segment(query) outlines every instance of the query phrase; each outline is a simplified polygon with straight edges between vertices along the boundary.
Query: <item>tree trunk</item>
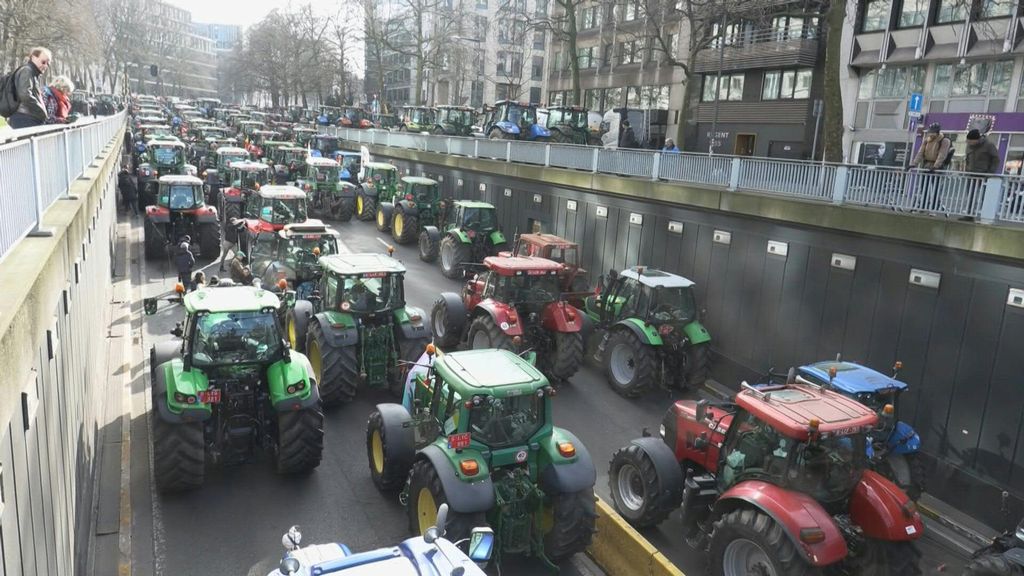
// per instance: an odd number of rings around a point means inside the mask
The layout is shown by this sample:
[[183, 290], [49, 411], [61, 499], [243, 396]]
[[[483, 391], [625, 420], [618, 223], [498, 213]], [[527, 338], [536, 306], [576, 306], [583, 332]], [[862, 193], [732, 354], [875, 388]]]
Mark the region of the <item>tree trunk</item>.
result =
[[[693, 118], [692, 129], [688, 129], [691, 119], [691, 104], [694, 95], [693, 90], [694, 84], [697, 84], [692, 73], [686, 77], [684, 70], [683, 91], [683, 98], [680, 109], [679, 118], [679, 123], [677, 127], [676, 144], [681, 150], [686, 150], [697, 151], [696, 147], [698, 139], [696, 118]], [[694, 70], [696, 58], [696, 54], [692, 52], [687, 58], [687, 70]]]
[[580, 106], [583, 99], [579, 64], [577, 52], [577, 28], [576, 9], [577, 5], [575, 1], [571, 0], [564, 4], [568, 28], [567, 33], [567, 47], [572, 81], [573, 91], [573, 105]]
[[831, 3], [827, 14], [826, 51], [824, 63], [824, 77], [823, 98], [824, 114], [821, 140], [824, 150], [824, 160], [831, 162], [843, 162], [843, 115], [840, 80], [839, 75], [841, 63], [841, 46], [843, 22], [847, 3], [836, 0]]

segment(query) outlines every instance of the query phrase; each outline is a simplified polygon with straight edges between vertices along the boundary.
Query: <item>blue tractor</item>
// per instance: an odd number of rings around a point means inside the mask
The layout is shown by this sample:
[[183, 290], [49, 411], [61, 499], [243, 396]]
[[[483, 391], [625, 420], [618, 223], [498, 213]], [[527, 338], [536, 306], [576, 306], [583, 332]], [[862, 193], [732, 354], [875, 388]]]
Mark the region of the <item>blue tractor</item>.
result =
[[823, 361], [799, 367], [796, 372], [797, 376], [820, 386], [832, 389], [854, 399], [878, 412], [880, 417], [878, 429], [872, 434], [874, 441], [868, 445], [868, 453], [874, 468], [900, 486], [912, 499], [917, 500], [925, 489], [926, 477], [925, 462], [920, 454], [921, 439], [913, 427], [897, 418], [899, 396], [909, 388], [906, 383], [896, 379], [903, 363], [896, 361], [891, 377], [857, 363], [844, 361], [838, 355], [835, 361]]
[[537, 105], [505, 100], [497, 102], [493, 108], [488, 112], [483, 128], [484, 133], [488, 139], [497, 139], [548, 142], [552, 133], [545, 127], [537, 122]]
[[360, 152], [339, 151], [334, 152], [333, 158], [337, 161], [341, 168], [339, 172], [339, 179], [343, 181], [350, 182], [355, 185], [359, 185], [359, 173], [361, 169], [362, 156]]

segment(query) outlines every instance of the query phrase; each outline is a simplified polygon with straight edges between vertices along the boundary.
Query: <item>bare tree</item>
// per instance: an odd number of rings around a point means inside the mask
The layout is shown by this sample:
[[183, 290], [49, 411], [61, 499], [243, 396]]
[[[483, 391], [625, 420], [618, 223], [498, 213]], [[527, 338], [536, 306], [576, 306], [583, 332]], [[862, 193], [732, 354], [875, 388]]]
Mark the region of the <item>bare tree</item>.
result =
[[572, 85], [572, 100], [571, 104], [580, 105], [582, 97], [581, 80], [580, 76], [581, 72], [578, 57], [578, 16], [581, 6], [589, 0], [554, 0], [554, 9], [549, 10], [548, 0], [537, 0], [537, 8], [532, 13], [524, 13], [528, 30], [541, 31], [550, 38], [552, 42], [559, 42], [564, 48], [565, 62], [570, 73]]
[[414, 103], [418, 106], [425, 102], [424, 95], [428, 75], [435, 75], [442, 70], [446, 51], [443, 46], [458, 29], [458, 24], [448, 0], [399, 0], [395, 14], [386, 15], [383, 25], [382, 39], [385, 54], [389, 52], [410, 58], [414, 67]]

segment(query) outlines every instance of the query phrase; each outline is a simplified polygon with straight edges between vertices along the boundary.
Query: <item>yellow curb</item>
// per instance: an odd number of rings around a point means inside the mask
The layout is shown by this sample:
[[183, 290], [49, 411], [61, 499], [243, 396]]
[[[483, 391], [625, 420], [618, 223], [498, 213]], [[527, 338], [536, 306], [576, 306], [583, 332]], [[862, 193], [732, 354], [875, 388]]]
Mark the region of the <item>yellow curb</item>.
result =
[[597, 530], [587, 554], [610, 576], [686, 576], [683, 572], [676, 567], [605, 502], [598, 497], [596, 508], [597, 514], [596, 526]]

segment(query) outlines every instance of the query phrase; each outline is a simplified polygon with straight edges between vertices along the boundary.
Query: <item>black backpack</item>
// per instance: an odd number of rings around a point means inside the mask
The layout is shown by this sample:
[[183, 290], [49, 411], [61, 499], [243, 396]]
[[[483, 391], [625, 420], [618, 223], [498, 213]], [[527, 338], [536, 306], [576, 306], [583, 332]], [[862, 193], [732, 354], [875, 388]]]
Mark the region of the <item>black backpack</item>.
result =
[[18, 67], [13, 71], [6, 75], [0, 78], [0, 116], [7, 118], [11, 116], [17, 111], [19, 104], [15, 83], [15, 76], [23, 67]]
[[943, 139], [949, 142], [949, 146], [947, 154], [940, 166], [940, 170], [946, 170], [950, 165], [952, 161], [955, 154], [955, 150], [952, 142], [947, 136]]

